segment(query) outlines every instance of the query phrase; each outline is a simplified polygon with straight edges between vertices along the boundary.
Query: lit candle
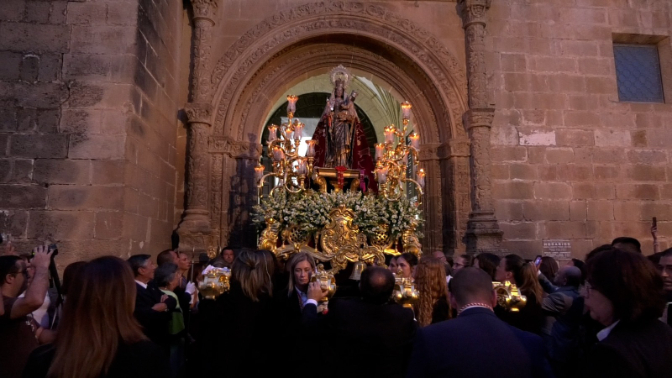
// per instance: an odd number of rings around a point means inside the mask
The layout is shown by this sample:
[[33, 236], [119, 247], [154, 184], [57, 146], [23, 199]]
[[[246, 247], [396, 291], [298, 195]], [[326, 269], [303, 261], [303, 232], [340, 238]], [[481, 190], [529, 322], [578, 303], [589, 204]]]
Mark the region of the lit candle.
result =
[[268, 127], [269, 132], [268, 141], [271, 142], [277, 139], [277, 132], [278, 126], [273, 124]]
[[379, 143], [377, 144], [375, 144], [375, 158], [376, 160], [380, 160], [383, 156], [385, 148], [385, 144]]
[[286, 140], [290, 140], [292, 139], [292, 135], [293, 131], [291, 128], [286, 128], [285, 131], [285, 138]]
[[410, 119], [410, 113], [412, 106], [408, 101], [404, 101], [401, 105], [402, 113], [402, 117], [405, 119]]
[[415, 132], [412, 132], [409, 137], [410, 141], [410, 145], [417, 150], [419, 150], [419, 134]]
[[294, 138], [295, 140], [299, 140], [302, 138], [303, 134], [304, 126], [306, 126], [302, 123], [299, 122], [295, 124], [294, 129]]
[[307, 147], [306, 157], [314, 157], [315, 155], [315, 147], [316, 141], [314, 140], [310, 140], [306, 141], [308, 149]]
[[276, 147], [273, 148], [273, 160], [278, 161], [284, 160], [285, 154], [284, 156], [284, 151], [280, 148], [276, 146]]
[[254, 168], [255, 172], [255, 179], [258, 183], [261, 180], [264, 174], [264, 166], [260, 164], [259, 164]]
[[395, 130], [394, 125], [390, 125], [386, 127], [385, 127], [384, 131], [385, 139], [385, 143], [393, 144], [394, 142]]
[[385, 184], [387, 179], [388, 168], [383, 166], [381, 166], [376, 169], [377, 175], [377, 180], [379, 184]]
[[424, 188], [425, 182], [425, 174], [424, 169], [421, 168], [418, 172], [417, 175], [417, 180], [416, 180], [420, 186]]
[[305, 175], [307, 172], [307, 168], [305, 159], [298, 159], [297, 162], [297, 171], [299, 175]]
[[293, 114], [296, 110], [296, 103], [298, 99], [298, 97], [293, 95], [288, 95], [287, 98], [288, 103], [287, 110], [288, 114]]

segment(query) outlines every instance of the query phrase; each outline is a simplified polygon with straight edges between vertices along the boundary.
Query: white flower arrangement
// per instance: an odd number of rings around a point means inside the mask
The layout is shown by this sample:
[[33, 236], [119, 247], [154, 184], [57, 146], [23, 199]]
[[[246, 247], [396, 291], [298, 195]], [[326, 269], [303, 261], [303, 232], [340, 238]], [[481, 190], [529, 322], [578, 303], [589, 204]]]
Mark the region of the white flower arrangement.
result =
[[[373, 236], [378, 232], [380, 224], [388, 224], [388, 231], [393, 240], [400, 237], [403, 231], [409, 229], [414, 224], [418, 226], [422, 225], [421, 211], [414, 200], [402, 199], [395, 202], [389, 201], [382, 197], [366, 195], [361, 192], [320, 193], [310, 190], [297, 194], [292, 194], [278, 189], [273, 195], [262, 198], [259, 205], [255, 206], [252, 213], [254, 224], [261, 228], [265, 227], [267, 218], [272, 218], [280, 223], [280, 231], [295, 224], [302, 231], [308, 234], [312, 234], [322, 229], [329, 221], [329, 213], [332, 209], [341, 205], [353, 210], [355, 217], [353, 222], [361, 232], [368, 236]], [[416, 231], [417, 237], [423, 237], [420, 232]]]

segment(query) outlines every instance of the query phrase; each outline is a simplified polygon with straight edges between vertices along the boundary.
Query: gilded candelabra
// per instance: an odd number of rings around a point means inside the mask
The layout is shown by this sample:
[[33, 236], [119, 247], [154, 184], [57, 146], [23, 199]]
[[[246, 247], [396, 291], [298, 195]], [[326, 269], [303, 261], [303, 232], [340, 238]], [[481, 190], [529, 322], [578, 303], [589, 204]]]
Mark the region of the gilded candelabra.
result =
[[[405, 183], [413, 183], [418, 188], [418, 203], [420, 203], [425, 181], [425, 173], [423, 169], [418, 170], [419, 134], [413, 131], [408, 137], [410, 141], [406, 144], [407, 128], [410, 118], [411, 103], [406, 101], [401, 104], [403, 121], [403, 128], [397, 129], [393, 124], [384, 128], [385, 143], [379, 143], [375, 145], [376, 168], [375, 172], [380, 194], [390, 201], [397, 201], [405, 195]], [[409, 164], [409, 158], [412, 158], [412, 175], [415, 179], [407, 177], [407, 171]]]
[[493, 287], [497, 297], [498, 304], [502, 307], [512, 312], [518, 312], [526, 305], [527, 301], [526, 296], [522, 295], [516, 285], [508, 281], [502, 283], [498, 282], [493, 282]]
[[214, 299], [230, 289], [230, 277], [231, 273], [228, 268], [214, 268], [203, 275], [203, 280], [199, 284], [199, 292], [207, 299]]
[[260, 197], [266, 177], [275, 177], [279, 179], [278, 184], [272, 188], [271, 193], [278, 188], [282, 188], [292, 193], [298, 193], [304, 190], [306, 177], [310, 177], [313, 170], [315, 151], [315, 140], [306, 141], [308, 147], [306, 157], [299, 156], [298, 150], [303, 136], [304, 124], [294, 117], [298, 96], [290, 95], [286, 97], [288, 101], [287, 112], [288, 120], [279, 127], [273, 124], [268, 127], [269, 133], [267, 142], [268, 148], [268, 157], [272, 159], [272, 172], [264, 174], [264, 165], [258, 164], [255, 168], [255, 176]]
[[396, 302], [409, 309], [413, 310], [413, 307], [417, 302], [419, 298], [419, 293], [415, 287], [412, 278], [405, 278], [401, 276], [401, 269], [395, 275], [395, 285], [393, 293], [393, 298]]

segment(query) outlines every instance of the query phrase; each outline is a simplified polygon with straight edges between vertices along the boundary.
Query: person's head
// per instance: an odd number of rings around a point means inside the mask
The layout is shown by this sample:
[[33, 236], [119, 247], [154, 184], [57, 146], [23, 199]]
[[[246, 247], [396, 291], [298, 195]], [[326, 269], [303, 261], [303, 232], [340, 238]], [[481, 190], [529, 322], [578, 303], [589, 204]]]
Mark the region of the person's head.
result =
[[115, 357], [120, 344], [133, 344], [145, 339], [141, 329], [133, 314], [135, 305], [136, 289], [132, 271], [128, 264], [119, 258], [111, 256], [105, 256], [93, 260], [84, 266], [81, 273], [80, 286], [70, 292], [64, 306], [63, 314], [55, 344], [55, 354], [48, 375], [52, 377], [63, 378], [76, 376], [85, 378], [105, 376]]
[[453, 270], [454, 273], [458, 272], [461, 268], [472, 266], [473, 257], [469, 255], [465, 254], [463, 254], [454, 259]]
[[494, 254], [490, 253], [481, 253], [475, 257], [473, 264], [474, 268], [479, 268], [485, 271], [489, 275], [490, 275], [492, 280], [496, 282], [496, 270], [500, 263], [500, 257]]
[[441, 263], [445, 264], [447, 263], [447, 259], [445, 253], [442, 251], [433, 251], [431, 256], [436, 259], [440, 261]]
[[567, 266], [573, 266], [577, 268], [581, 271], [581, 272], [582, 277], [581, 282], [582, 285], [585, 280], [586, 276], [585, 264], [586, 263], [581, 260], [574, 258], [573, 258], [567, 262]]
[[86, 261], [78, 261], [68, 265], [65, 269], [63, 274], [62, 287], [62, 295], [67, 296], [72, 289], [78, 288], [81, 284], [81, 280], [83, 269], [86, 265]]
[[337, 82], [336, 85], [334, 92], [337, 98], [342, 98], [344, 95], [344, 86], [342, 82]]
[[179, 252], [178, 255], [177, 265], [180, 272], [186, 272], [190, 269], [191, 265], [191, 261], [188, 254], [185, 252]]
[[222, 251], [221, 255], [224, 260], [226, 264], [232, 264], [235, 258], [235, 254], [233, 249], [228, 247], [225, 247]]
[[637, 239], [630, 237], [619, 237], [612, 240], [611, 246], [628, 252], [639, 253], [641, 254], [641, 243]]
[[388, 268], [391, 272], [396, 274], [398, 270], [397, 260], [397, 256], [392, 256], [388, 265]]
[[509, 281], [517, 285], [520, 291], [527, 296], [535, 296], [539, 304], [543, 295], [543, 290], [539, 284], [535, 268], [530, 263], [526, 263], [522, 257], [514, 254], [510, 254], [502, 258], [496, 272], [496, 277], [499, 282]]
[[664, 290], [668, 292], [672, 292], [672, 248], [662, 251], [658, 266], [659, 270], [663, 279], [664, 286]]
[[275, 273], [275, 263], [272, 252], [265, 250], [242, 250], [237, 258], [233, 261], [231, 280], [237, 282], [241, 285], [243, 293], [254, 302], [258, 302], [260, 297], [264, 295], [272, 296], [273, 290], [273, 277]]
[[392, 272], [381, 267], [369, 267], [362, 272], [360, 283], [360, 291], [364, 301], [377, 304], [383, 304], [389, 301], [393, 293], [395, 282]]
[[146, 254], [138, 254], [130, 257], [127, 261], [131, 268], [136, 280], [146, 283], [150, 281], [154, 278], [154, 273], [157, 266], [151, 260], [151, 256]]
[[582, 274], [579, 268], [572, 266], [565, 266], [559, 270], [555, 277], [554, 283], [558, 286], [569, 286], [577, 288], [581, 285], [583, 281]]
[[604, 245], [599, 246], [590, 251], [586, 256], [585, 261], [586, 263], [591, 259], [602, 252], [612, 250], [613, 248], [612, 246], [608, 244], [604, 244]]
[[556, 260], [549, 256], [543, 256], [540, 263], [539, 267], [539, 271], [545, 276], [552, 282], [553, 282], [558, 271], [559, 265]]
[[603, 251], [587, 261], [587, 281], [584, 292], [585, 304], [592, 318], [607, 326], [618, 320], [624, 323], [634, 322], [641, 319], [655, 319], [661, 315], [664, 307], [663, 279], [651, 262], [646, 259], [642, 254], [624, 251], [613, 247], [611, 250]]
[[300, 252], [302, 253], [297, 253], [291, 256], [286, 265], [287, 270], [290, 274], [289, 281], [289, 287], [288, 294], [291, 295], [296, 288], [305, 293], [313, 273], [315, 272], [316, 266], [313, 258], [306, 253]]
[[160, 266], [168, 263], [177, 264], [178, 257], [177, 253], [173, 250], [169, 249], [161, 252], [157, 255], [157, 265]]
[[181, 276], [179, 275], [178, 268], [176, 264], [167, 263], [158, 267], [155, 271], [155, 275], [154, 280], [158, 287], [168, 289], [166, 290], [172, 291], [179, 285]]
[[3, 295], [13, 298], [17, 297], [22, 292], [25, 290], [28, 284], [28, 271], [26, 261], [18, 256], [10, 255], [0, 256], [0, 288]]
[[483, 304], [493, 307], [497, 304], [497, 299], [493, 288], [492, 279], [484, 270], [473, 267], [466, 267], [457, 272], [450, 282], [451, 303], [454, 308], [460, 309], [472, 304]]
[[419, 299], [417, 307], [418, 310], [417, 317], [420, 326], [426, 326], [431, 324], [436, 303], [441, 300], [447, 302], [448, 300], [448, 295], [444, 262], [439, 259], [427, 256], [420, 259], [415, 271], [415, 287], [419, 293]]
[[404, 278], [412, 278], [414, 269], [418, 262], [418, 258], [415, 254], [407, 252], [408, 253], [404, 253], [397, 257], [397, 271], [401, 270], [401, 276]]

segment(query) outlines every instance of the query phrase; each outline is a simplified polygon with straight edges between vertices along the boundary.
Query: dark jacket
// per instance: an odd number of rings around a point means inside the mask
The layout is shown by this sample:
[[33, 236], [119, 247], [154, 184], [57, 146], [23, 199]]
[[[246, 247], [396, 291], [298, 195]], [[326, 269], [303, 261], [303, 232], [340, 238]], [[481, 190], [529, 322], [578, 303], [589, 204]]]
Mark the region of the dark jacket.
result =
[[457, 318], [428, 326], [420, 329], [417, 334], [408, 370], [407, 377], [425, 377], [516, 378], [553, 377], [544, 354], [544, 347], [540, 337], [508, 325], [496, 317], [491, 310], [483, 308], [472, 308], [464, 311]]
[[[168, 360], [159, 347], [150, 341], [142, 341], [131, 345], [121, 344], [113, 361], [108, 374], [103, 378], [165, 378], [170, 376]], [[30, 356], [28, 363], [24, 371], [23, 378], [45, 378], [50, 367], [55, 353], [55, 346], [48, 344], [35, 349]]]
[[412, 341], [417, 327], [412, 311], [396, 303], [374, 304], [358, 299], [331, 299], [327, 314], [316, 322], [317, 314], [316, 307], [310, 303], [303, 308], [304, 324], [319, 323], [319, 330], [312, 333], [318, 337], [329, 341], [328, 350], [332, 359], [322, 366], [329, 366], [328, 371], [322, 371], [329, 376], [338, 377], [404, 377], [411, 351]]
[[[148, 338], [161, 346], [166, 347], [170, 339], [168, 322], [172, 319], [171, 311], [160, 312], [152, 309], [153, 306], [161, 302], [161, 297], [165, 294], [151, 282], [144, 288], [136, 283], [137, 294], [134, 315], [142, 327], [145, 334]], [[171, 297], [166, 300], [167, 307], [172, 310], [176, 307], [176, 301]]]
[[628, 324], [619, 323], [606, 338], [595, 345], [588, 356], [587, 362], [586, 377], [633, 378], [662, 378], [672, 376], [672, 328], [656, 319], [651, 319]]
[[276, 354], [284, 355], [293, 352], [284, 349], [278, 351], [279, 329], [284, 326], [279, 322], [276, 304], [270, 295], [262, 295], [258, 301], [253, 301], [244, 294], [239, 283], [232, 281], [230, 290], [214, 300], [203, 300], [199, 303], [200, 325], [197, 337], [199, 363], [202, 374], [213, 376], [248, 377], [266, 376], [275, 370], [273, 363]]
[[537, 302], [535, 295], [526, 295], [527, 301], [524, 307], [521, 308], [519, 312], [514, 312], [506, 310], [498, 305], [495, 309], [495, 313], [500, 319], [513, 326], [521, 330], [538, 334], [540, 334], [544, 318], [544, 316], [541, 310], [541, 304]]

